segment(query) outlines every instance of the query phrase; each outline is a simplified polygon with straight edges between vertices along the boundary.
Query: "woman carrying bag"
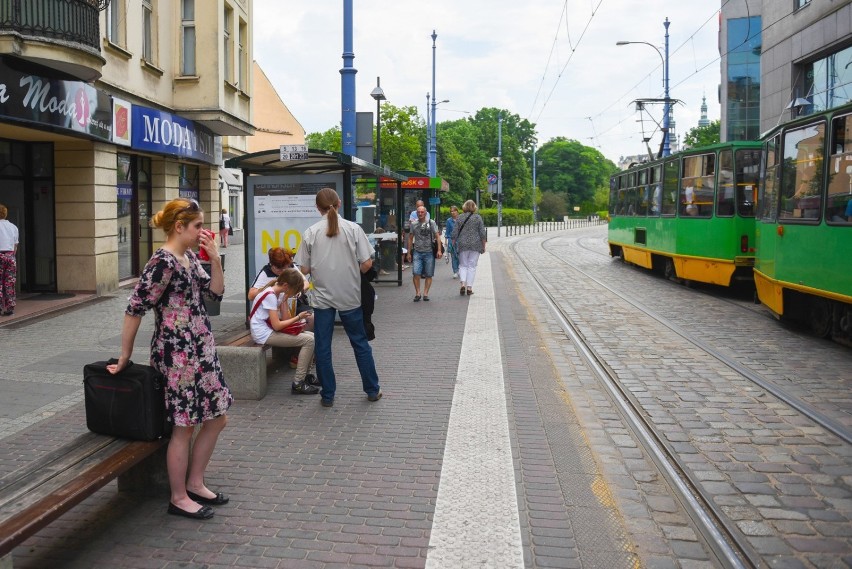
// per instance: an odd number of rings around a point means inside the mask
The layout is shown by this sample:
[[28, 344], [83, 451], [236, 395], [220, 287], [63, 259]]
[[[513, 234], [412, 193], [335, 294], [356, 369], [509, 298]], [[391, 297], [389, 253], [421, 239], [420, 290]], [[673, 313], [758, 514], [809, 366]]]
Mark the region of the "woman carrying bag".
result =
[[463, 205], [463, 214], [458, 217], [453, 230], [452, 237], [459, 260], [460, 295], [473, 295], [472, 285], [475, 279], [476, 269], [480, 255], [485, 252], [487, 235], [485, 226], [481, 217], [477, 212], [477, 205], [471, 200], [467, 200]]
[[255, 298], [250, 315], [250, 328], [252, 339], [258, 344], [279, 347], [300, 347], [294, 380], [290, 390], [295, 394], [315, 394], [319, 392], [317, 378], [308, 372], [312, 363], [314, 354], [314, 334], [305, 330], [305, 319], [312, 315], [308, 310], [296, 314], [296, 302], [304, 287], [304, 277], [298, 269], [287, 268], [275, 280], [263, 288]]

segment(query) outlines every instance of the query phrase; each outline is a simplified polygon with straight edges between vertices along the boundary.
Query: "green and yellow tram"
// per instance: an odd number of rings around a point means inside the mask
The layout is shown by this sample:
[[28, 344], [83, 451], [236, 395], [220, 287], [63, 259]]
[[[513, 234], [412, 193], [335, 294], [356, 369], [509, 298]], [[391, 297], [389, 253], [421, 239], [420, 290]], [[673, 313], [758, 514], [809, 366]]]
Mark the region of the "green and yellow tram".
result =
[[661, 270], [669, 278], [729, 286], [737, 279], [750, 280], [754, 259], [754, 213], [761, 154], [761, 142], [731, 142], [683, 151], [670, 156], [634, 166], [610, 179], [610, 217], [608, 237], [611, 255], [649, 269]]
[[758, 216], [756, 226], [756, 257], [754, 275], [759, 300], [778, 316], [807, 323], [816, 334], [852, 341], [852, 269], [848, 263], [852, 254], [852, 104], [792, 121], [764, 135], [764, 159], [761, 169]]

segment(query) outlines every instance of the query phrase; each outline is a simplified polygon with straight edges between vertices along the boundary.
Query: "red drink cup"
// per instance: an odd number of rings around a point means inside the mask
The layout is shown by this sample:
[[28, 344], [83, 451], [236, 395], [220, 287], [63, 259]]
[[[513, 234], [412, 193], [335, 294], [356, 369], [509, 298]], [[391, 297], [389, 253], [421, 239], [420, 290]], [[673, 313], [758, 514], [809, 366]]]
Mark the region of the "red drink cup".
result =
[[[199, 256], [200, 260], [205, 261], [209, 261], [210, 259], [207, 253], [204, 249], [199, 246]], [[202, 229], [202, 233], [206, 235], [210, 239], [214, 239], [215, 237], [212, 231], [206, 229]]]

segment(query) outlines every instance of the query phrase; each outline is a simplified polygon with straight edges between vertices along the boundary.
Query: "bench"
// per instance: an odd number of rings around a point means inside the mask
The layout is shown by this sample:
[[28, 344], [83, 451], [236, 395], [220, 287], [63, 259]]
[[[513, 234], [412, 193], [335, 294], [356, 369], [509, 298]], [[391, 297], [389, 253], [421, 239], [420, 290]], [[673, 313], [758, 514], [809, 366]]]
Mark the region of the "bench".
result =
[[255, 344], [248, 332], [244, 332], [227, 340], [217, 347], [218, 357], [227, 383], [235, 398], [258, 400], [264, 398], [267, 392], [267, 370], [268, 360], [267, 356], [271, 350], [274, 362], [286, 362], [294, 352], [294, 348], [280, 348], [267, 345]]
[[13, 549], [73, 507], [113, 480], [117, 478], [119, 491], [141, 493], [147, 495], [168, 493], [168, 481], [166, 467], [167, 438], [150, 442], [134, 441], [86, 433], [40, 459], [0, 479], [0, 569], [11, 569]]

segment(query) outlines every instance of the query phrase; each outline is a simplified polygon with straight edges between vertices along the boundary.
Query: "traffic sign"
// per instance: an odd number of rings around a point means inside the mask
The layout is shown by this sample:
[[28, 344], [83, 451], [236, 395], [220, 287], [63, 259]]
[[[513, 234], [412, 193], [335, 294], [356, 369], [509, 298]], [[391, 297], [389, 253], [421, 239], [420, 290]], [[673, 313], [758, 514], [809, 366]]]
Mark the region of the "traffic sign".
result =
[[489, 185], [495, 185], [497, 182], [497, 176], [494, 174], [488, 174], [487, 177], [487, 181]]
[[306, 145], [280, 145], [280, 161], [291, 161], [308, 160], [308, 150]]

